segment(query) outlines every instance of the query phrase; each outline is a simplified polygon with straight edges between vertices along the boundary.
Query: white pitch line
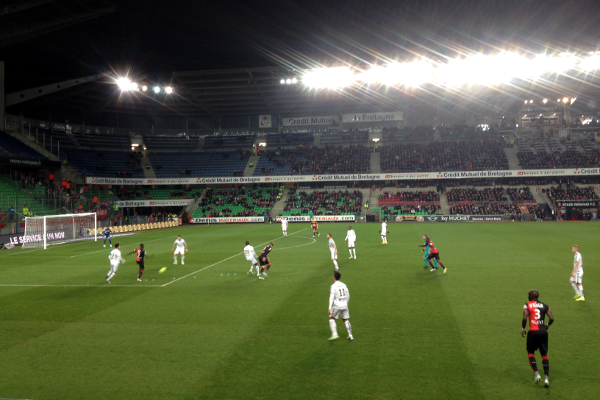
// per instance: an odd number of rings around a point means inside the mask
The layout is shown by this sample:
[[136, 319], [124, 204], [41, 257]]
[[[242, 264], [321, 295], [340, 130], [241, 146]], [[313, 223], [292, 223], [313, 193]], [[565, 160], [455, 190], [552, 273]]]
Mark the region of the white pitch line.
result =
[[[168, 285], [176, 282], [180, 280], [185, 278], [202, 271], [217, 265], [225, 261], [229, 260], [242, 254], [244, 253], [242, 252], [235, 254], [234, 255], [222, 260], [198, 270], [181, 277], [163, 284], [162, 287], [164, 287]], [[266, 244], [271, 242], [272, 241], [278, 240], [284, 238], [284, 236], [282, 236], [275, 239], [262, 243], [256, 246], [261, 246], [262, 244]], [[289, 235], [293, 235], [299, 232], [301, 232], [309, 228], [305, 228]], [[297, 246], [295, 247], [299, 247], [301, 246]], [[305, 245], [300, 245], [303, 246]]]
[[110, 284], [96, 285], [59, 285], [31, 284], [0, 284], [0, 287], [147, 287], [161, 287], [161, 285], [114, 285]]
[[[76, 257], [88, 255], [97, 253], [102, 252], [109, 251], [105, 249], [101, 250], [100, 250], [92, 252], [81, 254], [70, 256], [70, 258], [74, 258]], [[156, 239], [154, 240], [144, 241], [144, 243], [148, 243], [158, 241], [167, 239], [166, 237], [164, 238]], [[133, 243], [129, 243], [127, 244], [121, 244], [121, 246], [127, 246]], [[173, 236], [168, 236], [171, 237]]]

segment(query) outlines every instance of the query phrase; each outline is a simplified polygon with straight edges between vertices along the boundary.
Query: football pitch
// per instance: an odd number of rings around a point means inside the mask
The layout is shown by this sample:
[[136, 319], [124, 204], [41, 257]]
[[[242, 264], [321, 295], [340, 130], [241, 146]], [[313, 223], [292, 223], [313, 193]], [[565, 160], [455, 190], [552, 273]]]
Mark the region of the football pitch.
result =
[[[357, 260], [350, 260], [345, 242], [347, 224], [319, 224], [320, 237], [314, 239], [307, 223], [291, 223], [286, 237], [282, 237], [279, 224], [189, 226], [151, 231], [116, 238], [124, 255], [142, 243], [154, 258], [147, 260], [142, 282], [138, 282], [134, 255], [129, 256], [109, 285], [105, 282], [110, 248], [102, 248], [102, 242], [85, 241], [51, 246], [46, 250], [17, 249], [0, 252], [0, 398], [31, 399], [392, 399], [597, 399], [600, 386], [600, 280], [596, 265], [599, 258], [600, 223], [403, 223], [389, 224], [388, 245], [381, 245], [378, 224], [355, 224]], [[534, 385], [521, 332], [522, 309], [530, 289], [537, 289], [554, 314], [555, 320], [549, 331], [550, 388]], [[340, 271], [351, 295], [349, 308], [355, 341], [348, 341], [343, 323], [338, 321], [339, 340], [330, 342], [327, 308], [333, 269], [325, 234], [331, 233], [338, 247]], [[269, 241], [274, 241], [269, 274], [263, 282], [248, 274], [249, 264], [241, 253], [247, 239], [258, 253]], [[575, 302], [569, 280], [573, 264], [571, 245], [580, 244], [583, 261], [586, 302]], [[425, 271], [419, 246], [427, 233], [438, 248], [449, 273]], [[189, 244], [184, 265], [173, 265], [172, 245], [179, 233]], [[535, 353], [541, 373], [541, 357]]]

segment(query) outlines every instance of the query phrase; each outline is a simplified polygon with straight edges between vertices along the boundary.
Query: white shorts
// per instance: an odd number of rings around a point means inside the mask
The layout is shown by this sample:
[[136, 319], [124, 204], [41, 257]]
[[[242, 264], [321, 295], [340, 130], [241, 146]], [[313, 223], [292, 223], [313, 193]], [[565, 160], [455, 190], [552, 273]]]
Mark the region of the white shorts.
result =
[[177, 247], [174, 253], [176, 255], [178, 254], [185, 255], [185, 248], [183, 248]]
[[331, 259], [333, 260], [337, 259], [337, 253], [336, 255], [335, 251], [331, 251]]
[[381, 233], [382, 236], [385, 236], [387, 231], [386, 230], [382, 230]]
[[254, 265], [258, 263], [257, 262], [255, 258], [251, 258], [253, 259], [248, 259], [246, 260], [252, 264], [250, 265]]
[[578, 269], [575, 273], [575, 276], [570, 278], [570, 281], [578, 284], [582, 284], [582, 277], [584, 273], [582, 269]]
[[120, 263], [116, 263], [116, 264], [111, 263], [111, 271], [115, 272], [115, 274], [118, 270]]
[[287, 231], [287, 226], [282, 226], [282, 231]]
[[355, 247], [355, 242], [353, 241], [348, 241], [348, 247], [351, 248]]
[[334, 307], [331, 311], [330, 317], [336, 319], [338, 319], [340, 317], [343, 319], [349, 319], [350, 317], [348, 308], [342, 309], [335, 308], [335, 305]]

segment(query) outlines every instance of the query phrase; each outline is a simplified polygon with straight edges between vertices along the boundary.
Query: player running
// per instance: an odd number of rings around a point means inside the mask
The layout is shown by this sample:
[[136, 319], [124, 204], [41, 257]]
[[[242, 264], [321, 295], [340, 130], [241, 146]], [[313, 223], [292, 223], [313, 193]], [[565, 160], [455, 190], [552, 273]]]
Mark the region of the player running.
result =
[[[435, 259], [439, 265], [443, 268], [444, 274], [447, 272], [447, 268], [444, 266], [440, 260], [439, 254], [439, 250], [435, 246], [433, 242], [429, 239], [427, 235], [423, 235], [423, 239], [428, 247], [429, 249], [429, 254], [427, 260], [432, 269], [429, 271], [432, 272], [436, 271], [440, 267], [435, 267], [430, 260]], [[425, 247], [425, 245], [419, 245], [419, 247]]]
[[173, 245], [172, 251], [174, 251], [173, 256], [174, 254], [174, 265], [178, 265], [177, 255], [181, 253], [181, 265], [184, 265], [185, 253], [187, 253], [188, 249], [186, 241], [182, 238], [179, 234]]
[[317, 237], [321, 235], [320, 234], [317, 230], [318, 230], [318, 224], [316, 220], [317, 219], [313, 219], [311, 223], [311, 224], [313, 231], [313, 236], [314, 238], [316, 233]]
[[144, 249], [144, 244], [140, 244], [140, 247], [126, 254], [126, 256], [128, 256], [135, 253], [137, 255], [136, 260], [137, 265], [138, 264], [139, 268], [139, 272], [138, 276], [137, 281], [141, 282], [141, 278], [143, 274], [145, 266], [145, 259], [147, 255], [145, 250]]
[[387, 227], [387, 223], [385, 219], [382, 223], [380, 232], [382, 240], [382, 244], [388, 244], [387, 241], [387, 234], [388, 230]]
[[354, 340], [352, 333], [352, 328], [348, 318], [350, 318], [349, 314], [348, 305], [350, 297], [349, 291], [346, 285], [340, 281], [341, 275], [339, 271], [335, 271], [333, 276], [334, 284], [332, 284], [330, 288], [329, 307], [328, 311], [331, 334], [332, 336], [327, 340], [337, 340], [339, 337], [337, 330], [336, 320], [341, 316], [343, 320], [348, 333], [348, 340]]
[[572, 246], [572, 252], [575, 253], [574, 260], [574, 264], [570, 279], [570, 282], [576, 294], [574, 298], [577, 301], [585, 301], [584, 292], [582, 284], [582, 277], [584, 273], [582, 266], [582, 257], [579, 251], [579, 245]]
[[257, 260], [255, 260], [259, 257], [256, 255], [255, 250], [253, 246], [250, 246], [250, 242], [246, 241], [245, 243], [246, 245], [243, 250], [246, 260], [250, 262], [251, 263], [251, 267], [249, 271], [250, 274], [254, 274], [253, 266], [254, 267], [256, 268], [256, 272], [257, 276], [259, 273], [259, 269]]
[[110, 279], [112, 279], [118, 270], [120, 263], [125, 263], [126, 260], [122, 258], [120, 246], [117, 242], [114, 249], [110, 253], [108, 257], [110, 261], [111, 267], [109, 272], [106, 277], [106, 282], [110, 284]]
[[[259, 280], [264, 280], [264, 277], [268, 277], [267, 272], [270, 269], [271, 265], [268, 255], [272, 249], [274, 245], [273, 241], [267, 246], [265, 247], [259, 256], [259, 260], [261, 267], [260, 275], [259, 276]], [[266, 267], [266, 272], [265, 270]]]
[[[352, 258], [356, 259], [355, 244], [356, 238], [356, 234], [354, 230], [349, 225], [347, 235], [344, 241], [344, 242], [348, 241], [348, 246], [350, 255], [349, 259], [353, 259]], [[353, 251], [354, 253], [354, 258], [353, 255]]]
[[[430, 253], [430, 248], [429, 248], [427, 240], [424, 240], [424, 245], [419, 245], [419, 247], [424, 247], [424, 249], [420, 251], [424, 253], [423, 259], [425, 264], [424, 268], [427, 269], [429, 266], [428, 262], [428, 258]], [[434, 263], [435, 261], [436, 268], [438, 268], [438, 263], [436, 258], [434, 258]]]
[[112, 230], [108, 227], [103, 230], [104, 242], [104, 246], [102, 247], [106, 248], [106, 240], [109, 240], [110, 247], [112, 247], [112, 236], [111, 238]]
[[[535, 290], [531, 290], [528, 295], [529, 301], [523, 306], [522, 333], [522, 337], [527, 336], [527, 342], [526, 346], [528, 354], [530, 365], [534, 372], [534, 383], [538, 384], [541, 379], [534, 354], [535, 350], [539, 350], [542, 360], [543, 369], [545, 374], [544, 386], [549, 388], [549, 361], [547, 356], [548, 348], [548, 337], [547, 328], [554, 322], [554, 318], [548, 305], [538, 301], [539, 293]], [[530, 331], [526, 334], [526, 327], [529, 318]], [[547, 313], [549, 320], [547, 324], [545, 322], [545, 317]]]
[[282, 217], [281, 222], [282, 232], [284, 237], [288, 236], [287, 235], [288, 220], [284, 217]]
[[339, 269], [337, 261], [336, 261], [338, 256], [337, 247], [330, 233], [327, 234], [328, 242], [327, 246], [330, 251], [331, 257], [332, 260], [336, 271], [340, 270]]

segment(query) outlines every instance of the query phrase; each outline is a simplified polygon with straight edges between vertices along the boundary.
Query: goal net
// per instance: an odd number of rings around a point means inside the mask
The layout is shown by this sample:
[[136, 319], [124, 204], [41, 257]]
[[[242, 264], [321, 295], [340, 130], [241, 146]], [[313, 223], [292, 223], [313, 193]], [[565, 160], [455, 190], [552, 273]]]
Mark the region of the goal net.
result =
[[42, 248], [46, 249], [48, 245], [57, 244], [76, 240], [91, 239], [97, 240], [96, 213], [83, 213], [79, 214], [67, 214], [37, 217], [25, 217], [25, 228], [22, 249]]

